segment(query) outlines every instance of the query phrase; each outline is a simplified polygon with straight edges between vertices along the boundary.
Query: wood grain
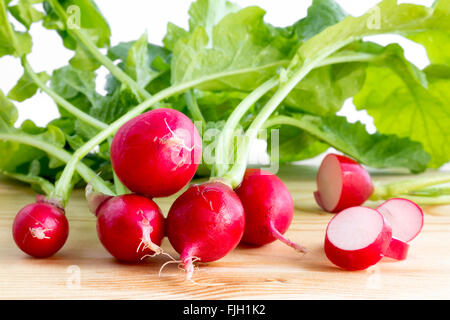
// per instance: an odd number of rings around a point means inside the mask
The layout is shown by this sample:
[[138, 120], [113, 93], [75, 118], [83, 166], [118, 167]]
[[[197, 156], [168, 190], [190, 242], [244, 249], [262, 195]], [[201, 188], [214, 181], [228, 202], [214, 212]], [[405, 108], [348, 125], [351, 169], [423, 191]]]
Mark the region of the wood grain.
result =
[[[427, 207], [423, 232], [412, 242], [408, 259], [401, 262], [385, 259], [367, 270], [358, 272], [348, 272], [337, 269], [326, 258], [323, 251], [323, 242], [326, 225], [332, 216], [319, 210], [313, 200], [315, 170], [307, 167], [283, 167], [280, 174], [293, 194], [296, 209], [295, 218], [286, 236], [304, 245], [310, 250], [306, 255], [299, 254], [280, 243], [275, 243], [259, 248], [241, 246], [220, 261], [200, 265], [194, 276], [194, 282], [185, 282], [182, 271], [174, 264], [168, 265], [159, 277], [158, 271], [167, 258], [162, 256], [147, 260], [139, 265], [127, 265], [116, 262], [104, 249], [97, 238], [94, 216], [88, 211], [81, 190], [74, 193], [70, 201], [67, 211], [70, 224], [70, 236], [64, 248], [54, 257], [47, 259], [35, 259], [27, 257], [14, 244], [11, 233], [12, 220], [20, 208], [34, 200], [34, 193], [25, 186], [6, 180], [0, 180], [0, 299], [7, 299], [446, 299], [450, 298], [450, 206]], [[167, 212], [174, 197], [157, 200], [163, 212]], [[399, 175], [378, 174], [375, 178], [379, 180], [398, 179]], [[173, 256], [178, 257], [165, 239], [162, 247]], [[81, 282], [74, 281], [79, 273]]]

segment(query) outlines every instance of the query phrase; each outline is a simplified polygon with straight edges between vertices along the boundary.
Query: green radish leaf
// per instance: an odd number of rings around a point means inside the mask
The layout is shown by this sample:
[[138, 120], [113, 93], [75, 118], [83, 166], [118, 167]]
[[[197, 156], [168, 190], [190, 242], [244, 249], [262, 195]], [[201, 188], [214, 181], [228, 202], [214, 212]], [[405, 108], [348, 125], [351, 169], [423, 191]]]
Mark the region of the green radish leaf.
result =
[[[16, 101], [21, 102], [34, 96], [39, 88], [35, 82], [31, 79], [27, 73], [24, 73], [17, 83], [10, 91], [8, 94], [8, 98]], [[46, 72], [42, 72], [37, 74], [37, 75], [42, 82], [45, 83], [49, 81], [50, 77]]]
[[30, 0], [19, 0], [17, 5], [8, 8], [11, 14], [22, 24], [28, 29], [29, 29], [32, 23], [40, 21], [44, 18], [45, 14], [37, 9], [32, 5], [37, 2]]
[[305, 131], [297, 127], [285, 125], [280, 125], [270, 128], [268, 132], [269, 133], [267, 141], [268, 154], [271, 155], [273, 146], [272, 143], [272, 130], [278, 130], [278, 137], [279, 141], [278, 148], [278, 158], [281, 163], [287, 163], [299, 161], [312, 158], [319, 155], [328, 149], [329, 145], [326, 144], [316, 139], [316, 138]]
[[262, 9], [255, 7], [248, 7], [237, 12], [228, 14], [212, 29], [212, 33], [208, 34], [206, 30], [200, 26], [191, 32], [189, 37], [180, 39], [175, 46], [172, 61], [172, 84], [174, 85], [218, 74], [229, 75], [218, 80], [209, 82], [199, 88], [206, 90], [220, 90], [233, 88], [239, 90], [248, 91], [255, 88], [272, 75], [280, 65], [284, 64], [290, 59], [291, 53], [297, 42], [296, 39], [288, 39], [279, 34], [273, 34], [273, 29], [264, 23], [263, 18], [265, 13]]
[[[406, 168], [415, 173], [424, 171], [430, 159], [430, 155], [426, 153], [420, 143], [412, 141], [407, 138], [401, 138], [395, 135], [388, 135], [377, 133], [373, 134], [369, 134], [364, 125], [359, 122], [354, 123], [350, 123], [343, 117], [331, 115], [323, 117], [309, 115], [295, 114], [290, 116], [276, 116], [269, 121], [269, 124], [287, 126], [292, 126], [299, 130], [301, 130], [314, 137], [323, 143], [335, 148], [350, 156], [361, 163], [376, 168]], [[302, 160], [294, 158], [290, 161]]]
[[21, 57], [31, 52], [32, 43], [31, 38], [28, 33], [23, 33], [15, 31], [8, 21], [6, 6], [5, 2], [2, 0], [0, 3], [0, 57], [7, 55], [12, 55], [17, 57]]
[[336, 2], [332, 0], [314, 0], [311, 5], [308, 9], [308, 13], [306, 17], [300, 20], [294, 24], [294, 28], [296, 32], [299, 39], [305, 41], [317, 34], [329, 26], [331, 26], [337, 23], [346, 17], [347, 15], [343, 9]]
[[72, 37], [69, 32], [70, 28], [76, 29], [80, 29], [87, 34], [96, 45], [98, 48], [108, 47], [110, 44], [110, 38], [111, 34], [109, 26], [107, 22], [102, 15], [96, 4], [90, 0], [63, 0], [65, 1], [58, 1], [64, 12], [58, 12], [52, 7], [48, 1], [44, 1], [44, 7], [46, 14], [44, 21], [44, 27], [51, 29], [56, 29], [62, 38], [64, 44], [68, 49], [75, 50], [78, 45], [77, 40]]
[[401, 137], [408, 137], [412, 140], [422, 142], [424, 149], [433, 157], [429, 165], [436, 168], [450, 160], [450, 147], [448, 143], [450, 136], [450, 106], [449, 102], [450, 78], [447, 68], [430, 67], [427, 73], [419, 70], [404, 58], [401, 48], [397, 47], [398, 55], [392, 55], [384, 65], [377, 65], [369, 66], [366, 72], [366, 79], [360, 93], [355, 96], [354, 102], [359, 110], [365, 109], [374, 119], [376, 128], [382, 133], [389, 134], [395, 134]]
[[91, 53], [84, 49], [82, 45], [78, 45], [75, 50], [75, 54], [70, 60], [70, 65], [80, 70], [85, 71], [94, 71], [100, 67], [100, 63], [93, 57]]
[[46, 13], [43, 25], [48, 29], [55, 29], [62, 39], [64, 46], [69, 49], [75, 51], [75, 55], [71, 60], [71, 65], [86, 71], [92, 71], [100, 66], [97, 60], [88, 53], [84, 48], [70, 33], [75, 30], [82, 32], [93, 41], [96, 46], [100, 48], [109, 47], [111, 34], [109, 26], [96, 5], [92, 0], [72, 0], [56, 1], [57, 7], [53, 7], [52, 1], [44, 1], [44, 8]]
[[431, 63], [436, 64], [446, 64], [450, 65], [450, 1], [440, 1], [435, 2], [433, 18], [428, 21], [423, 31], [420, 31], [409, 36], [408, 38], [423, 45], [427, 51]]

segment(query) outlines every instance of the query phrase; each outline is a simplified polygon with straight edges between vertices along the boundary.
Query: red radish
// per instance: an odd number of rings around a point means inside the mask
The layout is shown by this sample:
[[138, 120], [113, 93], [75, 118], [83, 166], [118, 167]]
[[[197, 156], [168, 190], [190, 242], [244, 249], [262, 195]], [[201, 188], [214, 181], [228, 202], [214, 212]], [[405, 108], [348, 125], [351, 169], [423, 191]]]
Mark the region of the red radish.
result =
[[20, 210], [14, 220], [13, 227], [13, 236], [16, 243], [20, 249], [31, 256], [39, 258], [43, 258], [52, 256], [62, 248], [68, 237], [69, 229], [68, 222], [63, 210], [52, 205], [38, 200], [38, 202], [28, 205]]
[[97, 220], [97, 230], [100, 241], [110, 254], [120, 261], [131, 262], [138, 262], [145, 256], [163, 252], [160, 247], [164, 234], [164, 218], [157, 204], [152, 200], [143, 196], [131, 194], [127, 194], [106, 199], [96, 210]]
[[201, 160], [202, 145], [200, 136], [196, 128], [190, 119], [180, 112], [172, 109], [160, 108], [140, 115], [124, 124], [115, 135], [111, 147], [111, 161], [115, 172], [124, 185], [133, 192], [151, 197], [163, 197], [171, 195], [183, 188], [193, 177]]
[[323, 159], [317, 175], [317, 184], [318, 190], [314, 194], [317, 204], [326, 211], [334, 213], [339, 212], [347, 208], [363, 204], [370, 196], [374, 190], [370, 175], [359, 163], [345, 156], [334, 154], [329, 154]]
[[191, 279], [194, 269], [193, 261], [209, 262], [218, 260], [234, 249], [239, 243], [243, 235], [245, 223], [244, 209], [238, 195], [227, 185], [216, 180], [198, 185], [192, 185], [182, 194], [176, 200], [171, 207], [167, 217], [167, 236], [174, 249], [181, 255], [181, 261], [186, 273], [186, 280]]
[[306, 249], [301, 246], [294, 243], [283, 236], [289, 227], [292, 221], [294, 210], [293, 201], [290, 192], [284, 183], [275, 175], [269, 172], [259, 169], [247, 169], [242, 182], [236, 191], [244, 207], [246, 224], [242, 242], [253, 245], [260, 246], [279, 240], [288, 245], [301, 252], [306, 252]]
[[414, 239], [420, 232], [423, 226], [424, 217], [421, 208], [415, 203], [409, 200], [401, 198], [394, 198], [386, 201], [376, 208], [385, 218], [389, 222], [392, 227], [393, 237], [394, 237], [404, 242], [408, 242]]
[[392, 236], [392, 231], [389, 224], [379, 212], [373, 209], [364, 207], [353, 207], [344, 210], [332, 218], [327, 227], [324, 247], [326, 255], [331, 262], [340, 267], [347, 270], [363, 270], [376, 263], [381, 259], [389, 246]]
[[387, 249], [384, 253], [384, 256], [398, 260], [404, 260], [406, 259], [409, 248], [409, 244], [393, 237]]

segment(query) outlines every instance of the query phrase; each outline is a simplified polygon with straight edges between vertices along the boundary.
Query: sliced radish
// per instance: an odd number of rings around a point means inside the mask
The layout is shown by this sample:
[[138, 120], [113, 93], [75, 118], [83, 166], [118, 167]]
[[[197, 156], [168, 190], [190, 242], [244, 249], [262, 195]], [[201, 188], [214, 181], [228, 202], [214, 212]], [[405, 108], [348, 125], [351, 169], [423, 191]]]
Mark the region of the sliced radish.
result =
[[316, 200], [319, 206], [326, 211], [335, 213], [354, 206], [358, 206], [362, 204], [369, 198], [373, 191], [373, 185], [369, 173], [358, 163], [347, 157], [335, 154], [328, 154], [323, 160], [317, 174], [317, 186], [318, 190], [314, 194]]
[[390, 224], [392, 228], [393, 237], [404, 242], [408, 242], [415, 238], [420, 232], [423, 226], [424, 217], [423, 212], [419, 206], [413, 202], [409, 200], [401, 198], [394, 198], [384, 202], [375, 209], [380, 212]]
[[409, 248], [409, 244], [405, 242], [395, 238], [392, 238], [388, 248], [387, 249], [384, 253], [384, 256], [394, 259], [399, 260], [404, 260], [406, 259]]
[[392, 236], [392, 231], [389, 224], [379, 212], [373, 209], [364, 207], [352, 207], [341, 212], [332, 218], [327, 227], [324, 247], [326, 255], [331, 262], [340, 267], [347, 270], [363, 270], [376, 263], [382, 258], [390, 243]]

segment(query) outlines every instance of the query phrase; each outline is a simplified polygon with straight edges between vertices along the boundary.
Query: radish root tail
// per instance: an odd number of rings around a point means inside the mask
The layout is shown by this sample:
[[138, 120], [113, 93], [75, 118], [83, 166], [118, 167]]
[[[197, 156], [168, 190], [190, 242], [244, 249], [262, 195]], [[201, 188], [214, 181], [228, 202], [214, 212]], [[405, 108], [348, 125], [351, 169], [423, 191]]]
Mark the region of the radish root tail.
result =
[[200, 257], [190, 256], [189, 257], [182, 259], [182, 265], [180, 266], [186, 273], [186, 278], [184, 278], [188, 281], [192, 281], [192, 277], [195, 269], [197, 269], [199, 268], [195, 266], [195, 262], [200, 261]]
[[307, 249], [304, 247], [300, 245], [293, 242], [280, 233], [272, 224], [271, 227], [271, 231], [274, 236], [279, 240], [285, 244], [291, 247], [297, 251], [301, 253], [307, 253]]

